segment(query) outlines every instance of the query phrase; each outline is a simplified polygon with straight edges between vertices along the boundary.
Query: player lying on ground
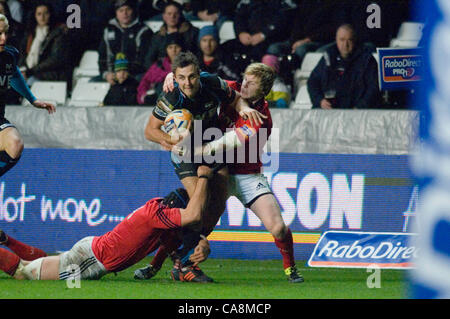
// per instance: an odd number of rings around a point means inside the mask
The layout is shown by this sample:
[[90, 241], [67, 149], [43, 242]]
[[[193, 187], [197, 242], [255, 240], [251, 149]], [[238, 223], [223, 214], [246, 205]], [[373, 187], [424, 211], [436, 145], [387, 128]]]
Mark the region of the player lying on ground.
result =
[[56, 111], [53, 104], [38, 100], [31, 92], [22, 75], [17, 65], [19, 57], [19, 53], [16, 48], [6, 45], [8, 35], [9, 25], [8, 19], [4, 15], [0, 14], [0, 177], [17, 164], [23, 151], [23, 141], [19, 132], [5, 117], [5, 102], [7, 90], [11, 87], [29, 101], [34, 107], [39, 108], [46, 109], [50, 114]]
[[[46, 280], [71, 279], [75, 278], [86, 279], [98, 279], [110, 272], [119, 272], [137, 263], [157, 248], [162, 243], [172, 243], [176, 245], [167, 249], [174, 250], [180, 242], [176, 240], [179, 235], [180, 228], [199, 223], [208, 201], [208, 180], [213, 176], [213, 171], [205, 166], [199, 166], [198, 171], [198, 181], [192, 197], [188, 199], [187, 192], [183, 189], [179, 189], [171, 193], [164, 198], [154, 198], [130, 214], [111, 231], [99, 237], [88, 236], [77, 242], [72, 249], [57, 256], [50, 256], [38, 258], [32, 261], [25, 260], [6, 249], [0, 248], [0, 268], [15, 279]], [[209, 246], [206, 239], [202, 239], [197, 248], [196, 255], [192, 259], [195, 264], [206, 259]], [[7, 240], [6, 235], [2, 232], [0, 239]]]
[[[258, 123], [252, 123], [249, 119], [245, 120], [232, 108], [227, 105], [222, 105], [219, 117], [219, 122], [224, 133], [223, 137], [203, 145], [199, 152], [204, 155], [212, 155], [229, 151], [234, 151], [234, 163], [228, 163], [229, 172], [228, 187], [228, 196], [235, 196], [260, 219], [273, 236], [276, 244], [280, 251], [283, 259], [283, 267], [289, 281], [294, 283], [303, 282], [303, 278], [298, 272], [295, 266], [292, 232], [285, 224], [277, 201], [273, 194], [265, 176], [261, 173], [262, 167], [261, 156], [263, 152], [263, 148], [270, 135], [272, 127], [272, 121], [268, 103], [264, 98], [272, 87], [275, 77], [274, 71], [267, 65], [260, 63], [252, 63], [245, 70], [242, 86], [235, 82], [229, 82], [230, 87], [238, 91], [247, 103], [266, 117], [262, 125]], [[136, 270], [135, 279], [148, 279], [155, 275], [160, 268], [168, 251], [162, 251], [166, 247], [161, 247], [148, 267]], [[210, 225], [206, 225], [204, 235], [208, 235], [212, 230], [221, 216], [217, 215], [208, 220]], [[237, 161], [240, 146], [245, 148], [245, 157], [241, 162]], [[195, 278], [191, 276], [191, 280], [185, 279], [183, 274], [179, 272], [181, 281], [201, 281], [201, 278]], [[189, 256], [189, 252], [185, 250], [183, 256], [181, 250], [179, 258], [186, 260]], [[257, 161], [252, 163], [250, 152], [257, 152]], [[265, 130], [264, 140], [260, 140], [259, 135], [261, 130]], [[256, 149], [252, 149], [251, 145], [257, 145]], [[256, 143], [251, 143], [251, 140], [256, 140]], [[204, 223], [208, 222], [206, 217]], [[172, 83], [169, 79], [168, 84]]]
[[[201, 129], [194, 125], [193, 132], [189, 137], [193, 141], [199, 140], [203, 142], [203, 133], [209, 128], [218, 127], [218, 109], [221, 103], [225, 103], [242, 115], [262, 123], [264, 115], [249, 107], [245, 101], [240, 97], [239, 93], [230, 88], [225, 81], [216, 75], [201, 72], [197, 58], [190, 52], [182, 52], [173, 61], [172, 68], [175, 84], [172, 92], [163, 92], [159, 97], [145, 129], [145, 137], [149, 140], [160, 144], [165, 150], [172, 150], [174, 146], [181, 142], [183, 135], [178, 139], [172, 139], [170, 135], [161, 130], [165, 119], [169, 113], [176, 109], [186, 109], [191, 112], [195, 120], [201, 120]], [[219, 216], [224, 212], [227, 195], [227, 189], [228, 171], [226, 167], [220, 169], [223, 164], [214, 163], [208, 164], [204, 162], [195, 162], [194, 158], [180, 158], [172, 152], [171, 159], [175, 172], [191, 197], [198, 180], [196, 173], [197, 167], [201, 164], [209, 165], [219, 170], [210, 184], [215, 201], [211, 201], [205, 216]], [[177, 273], [173, 278], [179, 278], [178, 272], [184, 273], [190, 277], [201, 278], [205, 281], [212, 281], [198, 267], [194, 267], [187, 259], [182, 259], [181, 267], [174, 267], [173, 272]], [[198, 240], [197, 234], [187, 233], [183, 236], [183, 246], [185, 250], [192, 250]], [[195, 143], [191, 143], [192, 149]]]

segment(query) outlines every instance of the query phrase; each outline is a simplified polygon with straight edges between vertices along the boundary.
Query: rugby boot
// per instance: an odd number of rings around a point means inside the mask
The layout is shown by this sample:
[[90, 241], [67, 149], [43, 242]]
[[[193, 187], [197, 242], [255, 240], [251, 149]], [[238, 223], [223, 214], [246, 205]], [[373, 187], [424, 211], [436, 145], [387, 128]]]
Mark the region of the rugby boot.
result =
[[300, 283], [304, 282], [304, 279], [302, 275], [300, 274], [295, 266], [291, 266], [293, 267], [289, 267], [284, 270], [286, 275], [289, 282], [294, 283]]
[[201, 269], [197, 266], [192, 265], [185, 267], [181, 267], [181, 262], [177, 261], [171, 271], [171, 276], [174, 281], [193, 282], [197, 282], [206, 283], [213, 282], [213, 279], [205, 275]]
[[153, 265], [149, 265], [145, 267], [135, 270], [134, 275], [134, 279], [139, 280], [146, 280], [150, 279], [156, 275], [159, 270], [159, 269], [154, 268]]
[[197, 266], [190, 266], [188, 267], [182, 268], [179, 273], [183, 276], [179, 278], [183, 281], [189, 282], [193, 282], [208, 283], [213, 282], [213, 279], [204, 274], [202, 270]]

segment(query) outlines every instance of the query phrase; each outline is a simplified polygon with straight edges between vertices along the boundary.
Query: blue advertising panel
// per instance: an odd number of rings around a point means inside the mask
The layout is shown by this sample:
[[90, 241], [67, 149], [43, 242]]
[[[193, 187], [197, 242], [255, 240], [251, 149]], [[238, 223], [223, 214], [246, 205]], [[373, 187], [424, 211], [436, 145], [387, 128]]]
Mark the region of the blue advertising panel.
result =
[[[153, 197], [163, 196], [181, 184], [175, 174], [167, 151], [130, 151], [46, 149], [25, 149], [20, 161], [14, 169], [4, 175], [0, 183], [0, 228], [18, 239], [50, 252], [66, 251], [78, 240], [85, 236], [102, 234], [112, 229], [131, 212]], [[283, 218], [293, 233], [296, 259], [307, 260], [322, 232], [329, 230], [408, 232], [414, 218], [417, 189], [411, 182], [407, 156], [305, 154], [283, 153], [279, 155], [279, 165], [276, 172], [265, 172], [274, 194], [279, 202]], [[215, 230], [210, 236], [213, 258], [271, 259], [279, 259], [280, 255], [271, 235], [253, 213], [232, 197], [227, 202], [227, 207]]]
[[413, 89], [422, 78], [423, 63], [422, 50], [419, 48], [377, 48], [377, 52], [379, 59], [379, 78], [380, 90], [390, 90]]

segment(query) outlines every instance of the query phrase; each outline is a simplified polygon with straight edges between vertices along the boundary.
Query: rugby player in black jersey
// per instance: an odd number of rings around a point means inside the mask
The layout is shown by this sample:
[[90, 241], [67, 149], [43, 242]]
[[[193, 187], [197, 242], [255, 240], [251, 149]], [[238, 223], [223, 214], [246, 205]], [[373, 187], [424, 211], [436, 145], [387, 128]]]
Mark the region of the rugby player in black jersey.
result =
[[[159, 97], [155, 108], [150, 117], [145, 130], [145, 136], [148, 140], [161, 144], [164, 149], [173, 151], [185, 136], [181, 135], [177, 138], [172, 137], [161, 129], [168, 114], [176, 109], [186, 109], [191, 112], [196, 123], [201, 123], [200, 128], [195, 125], [189, 138], [191, 139], [190, 147], [192, 155], [195, 147], [194, 142], [201, 139], [201, 143], [209, 142], [203, 140], [203, 133], [209, 128], [219, 127], [218, 121], [219, 107], [222, 103], [230, 105], [243, 117], [256, 122], [262, 123], [266, 116], [253, 109], [240, 97], [239, 93], [230, 88], [226, 81], [215, 75], [200, 71], [198, 60], [192, 52], [182, 52], [177, 56], [172, 64], [172, 70], [175, 83], [175, 89], [168, 93], [163, 92]], [[171, 158], [177, 175], [190, 197], [194, 192], [198, 179], [196, 172], [199, 165], [206, 164], [214, 167], [217, 172], [210, 184], [211, 192], [214, 196], [214, 200], [210, 200], [207, 211], [203, 217], [203, 221], [208, 224], [207, 219], [217, 220], [217, 216], [221, 215], [226, 208], [228, 169], [223, 163], [207, 163], [195, 160], [194, 155], [180, 158], [172, 151]], [[183, 234], [183, 250], [180, 254], [183, 258], [175, 263], [171, 273], [173, 280], [208, 282], [213, 280], [205, 275], [197, 266], [192, 264], [189, 260], [190, 253], [185, 253], [196, 248], [201, 233], [205, 231], [200, 228], [198, 233], [191, 232]], [[194, 135], [201, 134], [199, 138]], [[203, 249], [208, 250], [209, 246]]]
[[50, 114], [56, 111], [53, 104], [38, 100], [31, 92], [24, 79], [17, 65], [19, 54], [18, 50], [11, 46], [6, 45], [8, 34], [9, 25], [8, 20], [4, 15], [0, 14], [0, 177], [14, 166], [19, 160], [23, 150], [23, 141], [18, 129], [5, 118], [5, 102], [7, 90], [11, 87], [28, 100], [34, 107], [39, 108], [46, 109]]

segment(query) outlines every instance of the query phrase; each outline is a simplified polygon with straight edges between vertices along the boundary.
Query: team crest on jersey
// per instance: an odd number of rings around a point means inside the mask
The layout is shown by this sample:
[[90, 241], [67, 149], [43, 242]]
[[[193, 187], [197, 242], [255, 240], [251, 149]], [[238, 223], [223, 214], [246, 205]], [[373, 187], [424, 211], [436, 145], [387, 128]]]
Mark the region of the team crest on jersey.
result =
[[8, 73], [12, 72], [13, 68], [13, 65], [11, 64], [6, 64], [5, 68], [7, 73]]
[[168, 114], [169, 113], [174, 109], [174, 107], [163, 95], [157, 102], [157, 107], [162, 111]]
[[242, 125], [244, 126], [240, 127], [244, 134], [248, 135], [246, 136], [251, 136], [253, 135], [253, 131], [246, 125]]

